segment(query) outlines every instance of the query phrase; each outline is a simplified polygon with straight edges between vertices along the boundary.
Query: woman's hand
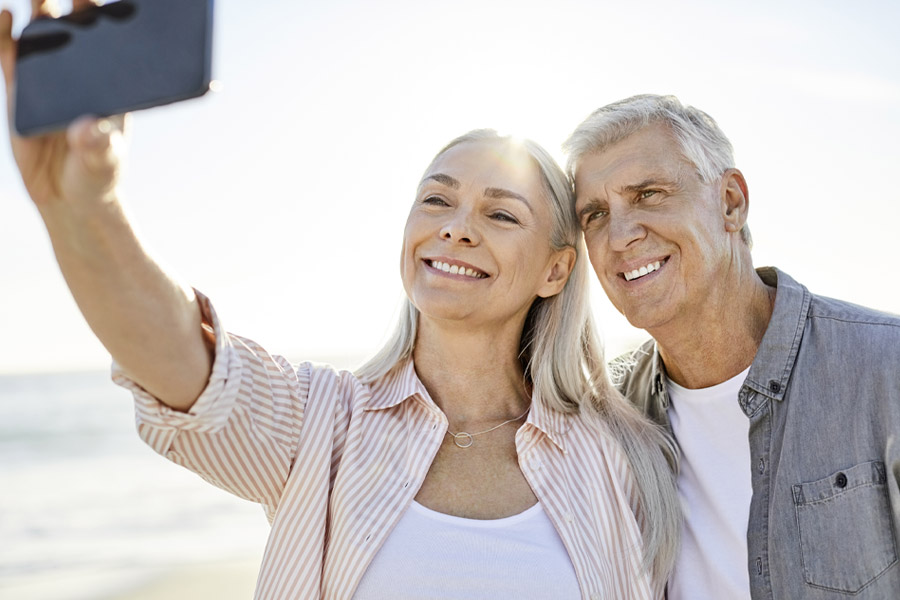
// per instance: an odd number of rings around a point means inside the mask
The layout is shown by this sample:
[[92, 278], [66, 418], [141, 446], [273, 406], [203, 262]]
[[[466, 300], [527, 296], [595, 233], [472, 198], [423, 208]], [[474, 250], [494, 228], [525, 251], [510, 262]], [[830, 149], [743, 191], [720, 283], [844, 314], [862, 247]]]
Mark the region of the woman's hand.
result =
[[[25, 138], [15, 134], [12, 117], [15, 81], [16, 42], [12, 37], [12, 14], [4, 10], [0, 16], [0, 60], [6, 87], [12, 149], [28, 193], [40, 211], [62, 273], [86, 321], [122, 369], [140, 385], [172, 408], [187, 411], [207, 383], [213, 359], [213, 349], [204, 337], [198, 301], [191, 289], [176, 282], [146, 253], [137, 238], [115, 193], [121, 164], [125, 118], [78, 119], [67, 131]], [[46, 0], [32, 0], [32, 19], [52, 14], [51, 3]], [[73, 10], [83, 9], [92, 3], [88, 0], [73, 0]]]
[[[21, 137], [16, 133], [13, 121], [15, 91], [16, 41], [12, 36], [13, 16], [7, 9], [0, 13], [0, 57], [6, 93], [12, 151], [29, 195], [42, 213], [61, 203], [88, 204], [111, 199], [116, 187], [124, 149], [123, 136], [126, 118], [122, 116], [106, 119], [80, 118], [65, 131], [30, 137]], [[55, 3], [45, 0], [32, 0], [32, 19], [47, 16], [55, 16]], [[73, 0], [73, 10], [77, 11], [91, 5], [90, 0]]]

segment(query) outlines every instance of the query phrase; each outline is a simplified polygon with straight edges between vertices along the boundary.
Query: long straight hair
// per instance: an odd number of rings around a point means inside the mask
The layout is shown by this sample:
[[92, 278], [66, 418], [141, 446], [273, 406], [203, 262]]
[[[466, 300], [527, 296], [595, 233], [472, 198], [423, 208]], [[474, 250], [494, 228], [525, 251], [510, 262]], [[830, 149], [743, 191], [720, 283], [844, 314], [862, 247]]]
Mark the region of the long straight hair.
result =
[[[540, 170], [552, 218], [550, 246], [556, 251], [571, 246], [576, 252], [575, 266], [562, 291], [553, 297], [535, 299], [526, 318], [519, 348], [519, 357], [533, 392], [533, 401], [566, 414], [582, 411], [617, 440], [628, 459], [636, 484], [644, 551], [644, 568], [661, 581], [666, 578], [674, 563], [681, 523], [674, 477], [677, 462], [675, 449], [667, 434], [640, 415], [622, 396], [610, 382], [601, 344], [591, 314], [588, 293], [589, 275], [584, 241], [574, 211], [572, 188], [565, 174], [546, 150], [533, 141], [501, 136], [492, 130], [475, 130], [453, 140], [436, 155], [431, 165], [450, 148], [465, 143], [497, 143], [525, 149]], [[363, 381], [370, 382], [379, 379], [412, 357], [416, 338], [419, 312], [407, 297], [397, 327], [383, 348], [355, 373]]]

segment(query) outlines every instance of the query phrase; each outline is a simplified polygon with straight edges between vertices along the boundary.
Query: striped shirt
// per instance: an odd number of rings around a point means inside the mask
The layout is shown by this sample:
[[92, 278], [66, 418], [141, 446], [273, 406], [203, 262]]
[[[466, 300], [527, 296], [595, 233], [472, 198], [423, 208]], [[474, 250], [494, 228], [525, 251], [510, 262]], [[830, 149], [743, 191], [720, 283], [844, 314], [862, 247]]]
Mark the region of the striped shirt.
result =
[[[270, 355], [252, 341], [226, 333], [205, 298], [200, 297], [215, 333], [216, 353], [209, 384], [188, 413], [177, 412], [163, 405], [114, 367], [113, 380], [134, 392], [139, 436], [157, 452], [217, 486], [262, 505], [272, 527], [257, 582], [255, 599], [350, 599], [371, 561], [413, 500], [447, 431], [448, 420], [431, 398], [409, 361], [375, 383], [365, 384], [348, 372], [309, 363], [292, 366], [284, 357]], [[661, 598], [664, 585], [641, 571], [641, 538], [634, 485], [626, 457], [602, 425], [578, 415], [559, 413], [534, 402], [528, 418], [515, 435], [520, 469], [560, 535], [574, 567], [583, 598], [650, 600]]]

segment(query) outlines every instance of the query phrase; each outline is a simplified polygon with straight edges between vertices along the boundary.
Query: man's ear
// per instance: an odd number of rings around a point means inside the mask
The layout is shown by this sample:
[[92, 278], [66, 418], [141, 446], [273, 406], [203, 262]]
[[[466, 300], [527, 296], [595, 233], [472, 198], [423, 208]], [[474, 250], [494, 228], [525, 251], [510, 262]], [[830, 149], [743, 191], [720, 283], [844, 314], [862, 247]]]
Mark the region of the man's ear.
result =
[[743, 174], [737, 169], [727, 169], [722, 177], [720, 191], [725, 229], [729, 232], [739, 232], [747, 222], [749, 207], [749, 191]]
[[545, 298], [551, 297], [561, 292], [565, 285], [574, 267], [576, 259], [576, 250], [572, 247], [566, 247], [561, 250], [555, 251], [550, 263], [546, 281], [538, 292], [538, 296]]

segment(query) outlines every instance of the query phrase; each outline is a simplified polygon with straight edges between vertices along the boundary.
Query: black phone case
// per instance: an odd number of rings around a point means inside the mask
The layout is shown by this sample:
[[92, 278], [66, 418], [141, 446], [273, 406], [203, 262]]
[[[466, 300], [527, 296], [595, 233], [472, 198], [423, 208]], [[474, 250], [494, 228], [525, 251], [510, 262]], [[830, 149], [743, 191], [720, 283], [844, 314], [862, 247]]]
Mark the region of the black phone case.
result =
[[61, 128], [82, 115], [108, 116], [170, 103], [203, 95], [209, 88], [211, 73], [213, 0], [121, 0], [55, 19], [43, 18], [35, 20], [24, 29], [18, 43], [14, 121], [20, 135], [32, 135]]

